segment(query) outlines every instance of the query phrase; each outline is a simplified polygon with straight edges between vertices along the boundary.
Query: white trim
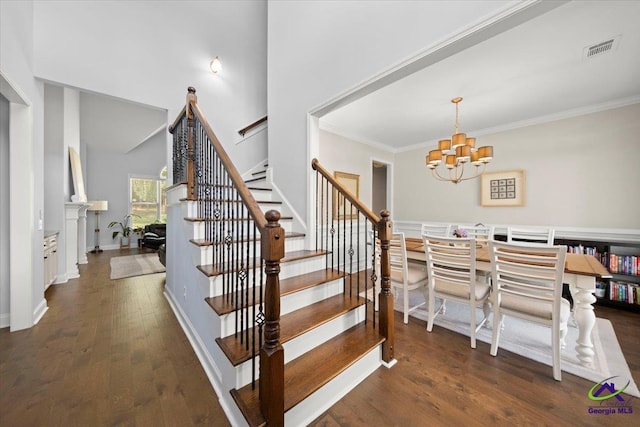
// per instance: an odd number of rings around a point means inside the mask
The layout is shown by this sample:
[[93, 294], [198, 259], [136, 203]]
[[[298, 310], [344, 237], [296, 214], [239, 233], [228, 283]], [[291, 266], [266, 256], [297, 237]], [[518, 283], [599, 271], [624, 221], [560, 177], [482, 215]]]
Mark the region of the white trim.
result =
[[43, 298], [36, 308], [33, 313], [33, 320], [34, 318], [33, 325], [39, 324], [38, 323], [44, 315], [48, 310], [47, 300], [43, 297]]
[[394, 358], [389, 362], [388, 363], [383, 360], [381, 362], [382, 366], [383, 366], [389, 369], [396, 365], [397, 363], [397, 359]]
[[230, 400], [232, 400], [231, 395], [227, 392], [223, 391], [223, 386], [220, 382], [222, 375], [215, 362], [212, 358], [204, 343], [186, 315], [178, 304], [169, 287], [165, 286], [164, 295], [186, 336], [189, 341], [217, 396], [220, 404], [224, 412], [231, 424], [235, 426], [247, 424], [243, 417], [239, 419], [236, 412], [229, 403], [234, 403], [220, 397], [228, 395]]
[[[596, 241], [606, 243], [640, 243], [640, 229], [620, 229], [598, 228], [574, 227], [568, 227], [539, 224], [535, 226], [546, 226], [553, 227], [555, 231], [555, 238], [560, 239], [575, 240]], [[409, 237], [420, 237], [421, 222], [410, 220], [396, 220], [394, 223], [394, 230], [403, 231]], [[527, 227], [533, 225], [507, 224], [484, 224], [487, 225], [494, 225], [495, 229], [495, 234], [502, 234], [506, 235], [508, 226]]]
[[296, 210], [292, 206], [290, 202], [286, 198], [274, 182], [270, 182], [272, 189], [278, 196], [285, 206], [286, 205], [294, 219], [294, 223], [291, 229], [300, 232], [306, 232], [307, 229], [306, 224]]
[[268, 129], [268, 120], [261, 123], [247, 132], [243, 135], [237, 134], [241, 138], [235, 141], [235, 145], [237, 145], [247, 140]]
[[63, 273], [59, 273], [57, 274], [55, 282], [52, 284], [56, 285], [63, 284], [67, 283], [69, 279], [66, 273], [67, 272]]
[[139, 146], [143, 143], [147, 141], [159, 133], [167, 129], [167, 123], [163, 123], [163, 124], [153, 131], [147, 136], [144, 138], [137, 144], [125, 153], [127, 154], [129, 153]]

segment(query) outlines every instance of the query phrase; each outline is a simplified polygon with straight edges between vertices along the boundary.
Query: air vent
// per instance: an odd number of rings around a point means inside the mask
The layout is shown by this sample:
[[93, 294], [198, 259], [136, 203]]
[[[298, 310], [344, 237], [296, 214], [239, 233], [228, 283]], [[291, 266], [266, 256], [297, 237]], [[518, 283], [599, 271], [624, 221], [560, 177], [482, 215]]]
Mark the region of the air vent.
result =
[[584, 54], [583, 58], [588, 59], [605, 54], [605, 53], [613, 51], [617, 46], [620, 37], [618, 36], [607, 40], [584, 48]]

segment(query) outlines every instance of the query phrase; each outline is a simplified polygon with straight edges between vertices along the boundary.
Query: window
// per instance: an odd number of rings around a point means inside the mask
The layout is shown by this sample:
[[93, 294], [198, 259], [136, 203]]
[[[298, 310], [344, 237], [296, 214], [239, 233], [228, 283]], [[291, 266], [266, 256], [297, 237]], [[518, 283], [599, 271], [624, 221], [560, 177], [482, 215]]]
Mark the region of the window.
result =
[[132, 218], [132, 229], [142, 228], [146, 225], [153, 223], [166, 223], [166, 184], [167, 168], [164, 166], [158, 178], [152, 177], [130, 177], [130, 212], [134, 215]]

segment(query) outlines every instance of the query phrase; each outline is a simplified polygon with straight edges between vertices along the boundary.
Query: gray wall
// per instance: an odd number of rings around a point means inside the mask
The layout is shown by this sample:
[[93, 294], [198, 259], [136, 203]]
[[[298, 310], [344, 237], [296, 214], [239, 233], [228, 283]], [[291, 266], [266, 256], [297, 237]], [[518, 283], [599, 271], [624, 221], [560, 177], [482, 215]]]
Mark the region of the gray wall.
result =
[[377, 215], [383, 210], [388, 208], [386, 187], [387, 185], [387, 166], [379, 167], [372, 166], [372, 209]]
[[638, 162], [640, 155], [640, 103], [629, 106], [488, 135], [478, 135], [478, 145], [494, 145], [494, 161], [487, 166], [486, 172], [526, 170], [526, 205], [522, 207], [480, 207], [480, 180], [476, 179], [455, 184], [435, 180], [425, 166], [424, 157], [431, 147], [399, 153], [395, 155], [394, 180], [395, 211], [391, 215], [397, 220], [500, 224], [545, 225], [574, 227], [640, 229], [640, 202], [637, 196], [640, 177]]
[[[166, 164], [165, 146], [166, 136], [164, 132], [160, 132], [128, 153], [124, 154], [102, 149], [91, 148], [87, 144], [82, 145], [86, 152], [86, 162], [83, 169], [88, 200], [108, 200], [108, 211], [100, 214], [100, 246], [104, 249], [114, 248], [118, 243], [111, 238], [112, 230], [106, 227], [110, 222], [116, 220], [120, 221], [129, 211], [129, 176], [141, 176], [158, 177], [161, 170]], [[88, 211], [87, 224], [87, 248], [92, 249], [94, 245], [95, 214]]]
[[0, 94], [0, 327], [8, 326], [10, 309], [9, 298], [9, 292], [10, 288], [9, 283], [9, 181], [10, 177], [9, 170], [9, 102]]

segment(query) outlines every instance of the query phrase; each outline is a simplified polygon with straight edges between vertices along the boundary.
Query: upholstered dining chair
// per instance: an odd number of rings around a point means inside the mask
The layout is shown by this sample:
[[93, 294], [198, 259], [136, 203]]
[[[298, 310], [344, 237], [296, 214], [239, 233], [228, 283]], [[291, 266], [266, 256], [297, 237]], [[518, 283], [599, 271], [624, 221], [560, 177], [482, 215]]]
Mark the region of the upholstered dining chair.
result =
[[409, 291], [424, 288], [427, 283], [427, 272], [426, 265], [420, 263], [408, 262], [406, 252], [405, 234], [401, 232], [393, 233], [390, 243], [389, 251], [390, 265], [390, 279], [392, 287], [396, 290], [396, 296], [399, 290], [402, 294], [403, 302], [403, 321], [407, 325], [409, 314], [419, 308], [426, 305], [426, 300], [421, 300], [416, 304], [410, 307], [409, 295]]
[[430, 223], [421, 223], [421, 234], [424, 235], [450, 237], [452, 236], [452, 224]]
[[[435, 317], [443, 312], [445, 301], [450, 300], [468, 304], [470, 311], [470, 333], [471, 347], [476, 349], [476, 333], [483, 325], [489, 316], [490, 312], [489, 303], [490, 285], [477, 281], [476, 274], [476, 243], [474, 238], [447, 238], [436, 236], [423, 235], [427, 267], [428, 281], [428, 316], [427, 331], [432, 332]], [[476, 307], [483, 307], [484, 319], [478, 323], [476, 319]], [[440, 307], [435, 308], [435, 301], [436, 297], [442, 300]]]
[[512, 242], [535, 243], [549, 246], [553, 245], [555, 231], [553, 228], [543, 227], [513, 227], [509, 226], [507, 230], [507, 242]]
[[557, 246], [525, 245], [521, 243], [506, 243], [493, 240], [489, 242], [490, 260], [492, 268], [492, 293], [493, 327], [491, 355], [497, 356], [501, 327], [497, 327], [505, 315], [514, 317], [551, 327], [552, 342], [553, 378], [561, 382], [560, 350], [564, 345], [570, 308], [568, 302], [561, 297], [562, 283], [567, 246]]

